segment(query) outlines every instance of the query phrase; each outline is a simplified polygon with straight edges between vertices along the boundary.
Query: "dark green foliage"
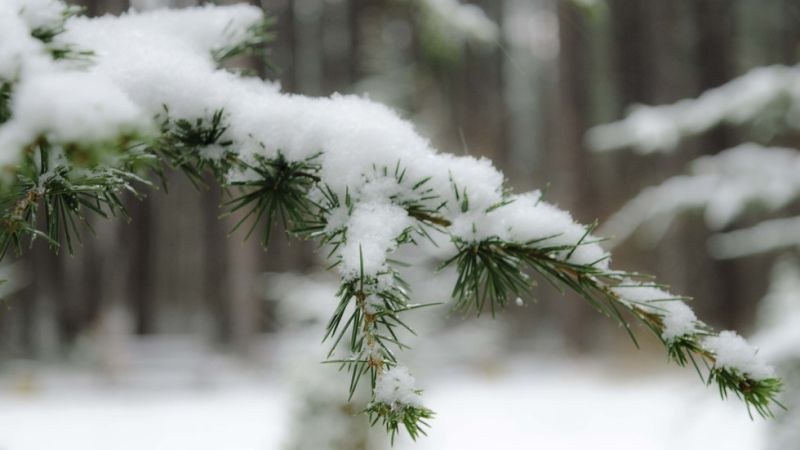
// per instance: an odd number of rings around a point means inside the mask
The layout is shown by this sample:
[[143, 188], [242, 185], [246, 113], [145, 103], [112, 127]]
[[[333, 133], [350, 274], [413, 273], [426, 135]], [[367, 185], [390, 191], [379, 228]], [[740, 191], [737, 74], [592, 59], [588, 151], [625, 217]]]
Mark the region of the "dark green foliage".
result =
[[[256, 155], [253, 162], [242, 161], [232, 152], [226, 151], [234, 143], [224, 138], [228, 127], [224, 110], [217, 110], [208, 118], [170, 120], [169, 111], [165, 106], [165, 113], [161, 123], [161, 137], [147, 147], [149, 151], [163, 159], [173, 167], [182, 170], [196, 186], [204, 185], [203, 174], [208, 169], [224, 185], [237, 188], [240, 194], [225, 203], [226, 214], [230, 215], [241, 210], [246, 212], [233, 228], [232, 232], [240, 228], [248, 220], [252, 218], [253, 222], [247, 233], [248, 238], [263, 218], [266, 222], [262, 243], [266, 248], [275, 222], [279, 222], [287, 229], [308, 230], [318, 216], [319, 207], [308, 198], [308, 193], [319, 180], [316, 174], [320, 167], [316, 161], [319, 155], [315, 155], [303, 161], [289, 161], [280, 153], [272, 159]], [[225, 176], [233, 168], [249, 174], [246, 180], [226, 181]], [[218, 147], [215, 151], [223, 153], [217, 158], [210, 159], [201, 154], [202, 150], [212, 146]]]
[[0, 257], [4, 257], [11, 248], [20, 253], [23, 239], [27, 237], [33, 238], [37, 235], [47, 237], [44, 233], [36, 229], [36, 220], [31, 205], [39, 201], [39, 195], [37, 191], [26, 191], [23, 186], [14, 186], [0, 201], [3, 213], [0, 219]]
[[445, 262], [444, 266], [455, 264], [458, 276], [452, 295], [456, 301], [455, 308], [466, 312], [473, 304], [478, 314], [482, 312], [487, 302], [493, 316], [498, 308], [502, 308], [506, 306], [509, 296], [521, 296], [528, 292], [532, 286], [530, 277], [518, 269], [521, 262], [518, 257], [504, 250], [504, 243], [498, 239], [490, 239], [482, 242], [472, 243], [461, 243], [457, 255]]
[[[41, 138], [29, 156], [30, 173], [20, 173], [16, 183], [2, 201], [3, 214], [0, 220], [0, 254], [4, 255], [12, 246], [19, 252], [23, 238], [27, 236], [34, 240], [37, 236], [45, 238], [56, 251], [65, 243], [68, 251], [72, 253], [74, 249], [73, 242], [80, 242], [80, 224], [88, 225], [86, 213], [94, 213], [104, 217], [114, 216], [119, 214], [126, 215], [119, 193], [123, 191], [128, 191], [138, 195], [133, 183], [149, 185], [147, 181], [133, 173], [120, 168], [100, 167], [76, 170], [62, 158], [53, 157], [53, 152], [58, 150]], [[44, 217], [45, 227], [41, 232], [37, 229], [39, 213]]]
[[405, 428], [411, 438], [415, 440], [421, 435], [427, 435], [423, 427], [429, 427], [428, 420], [434, 417], [434, 411], [420, 406], [410, 405], [399, 405], [393, 406], [378, 402], [371, 402], [365, 411], [368, 415], [371, 425], [381, 422], [386, 428], [389, 433], [392, 444], [401, 425]]
[[[320, 181], [319, 155], [300, 161], [290, 161], [279, 152], [275, 157], [254, 156], [244, 161], [230, 148], [234, 143], [226, 139], [227, 117], [221, 109], [201, 118], [172, 120], [165, 107], [158, 137], [150, 141], [134, 136], [95, 145], [75, 144], [56, 146], [42, 138], [28, 148], [19, 175], [0, 192], [0, 254], [12, 247], [19, 251], [23, 240], [43, 237], [56, 251], [64, 242], [69, 252], [80, 238], [79, 229], [89, 214], [107, 216], [126, 215], [119, 194], [126, 190], [138, 195], [134, 185], [150, 185], [140, 174], [155, 173], [164, 182], [163, 168], [166, 164], [181, 170], [199, 187], [209, 171], [234, 196], [225, 204], [226, 214], [242, 213], [233, 230], [252, 220], [248, 236], [264, 221], [263, 246], [268, 244], [274, 223], [280, 222], [286, 230], [328, 246], [330, 259], [347, 239], [347, 228], [328, 229], [329, 215], [339, 207], [352, 211], [355, 202], [348, 190], [341, 196]], [[715, 355], [702, 347], [702, 339], [714, 333], [702, 323], [697, 323], [697, 332], [668, 341], [663, 339], [664, 317], [657, 308], [624, 300], [613, 291], [628, 279], [644, 279], [640, 275], [607, 270], [597, 261], [587, 264], [570, 263], [570, 257], [586, 240], [594, 228], [589, 226], [583, 238], [573, 245], [549, 245], [552, 236], [523, 243], [505, 241], [496, 236], [474, 243], [450, 236], [458, 252], [442, 266], [454, 266], [459, 274], [452, 293], [457, 309], [464, 311], [474, 308], [478, 315], [488, 307], [493, 315], [514, 297], [527, 295], [536, 284], [535, 276], [562, 290], [574, 291], [600, 312], [616, 320], [636, 340], [626, 317], [634, 317], [661, 339], [670, 358], [682, 366], [690, 362], [701, 372], [701, 363], [709, 370], [708, 383], [716, 382], [723, 397], [732, 392], [763, 416], [769, 416], [781, 383], [779, 379], [753, 380], [737, 372], [715, 366]], [[349, 352], [346, 358], [328, 360], [350, 374], [349, 394], [353, 395], [363, 376], [368, 376], [372, 388], [383, 371], [399, 364], [394, 352], [408, 347], [400, 341], [401, 329], [414, 333], [399, 314], [428, 305], [410, 304], [409, 286], [401, 279], [397, 260], [377, 276], [365, 276], [362, 263], [361, 273], [345, 277], [338, 293], [338, 306], [327, 326], [325, 339], [333, 340], [329, 359], [340, 346]], [[467, 188], [451, 183], [457, 204], [448, 206], [428, 187], [429, 179], [409, 179], [399, 160], [395, 167], [373, 167], [373, 177], [393, 177], [400, 189], [389, 200], [406, 211], [416, 221], [395, 239], [397, 244], [414, 243], [420, 235], [434, 241], [430, 232], [447, 234], [451, 223], [441, 212], [446, 208], [468, 212], [471, 206]], [[418, 405], [379, 403], [373, 398], [365, 411], [373, 425], [381, 421], [393, 439], [401, 426], [416, 440], [434, 412]], [[261, 46], [271, 38], [266, 21], [247, 29], [247, 38], [238, 44], [213, 51], [217, 63]], [[63, 30], [64, 23], [34, 30], [33, 35], [45, 43], [54, 58], [87, 58], [91, 53], [58, 44], [55, 36]], [[9, 118], [12, 84], [0, 82], [0, 124]], [[483, 212], [487, 213], [510, 204], [504, 200]], [[65, 20], [79, 10], [70, 8], [64, 15]], [[229, 173], [242, 175], [230, 180]]]
[[82, 50], [72, 45], [65, 44], [61, 45], [48, 45], [47, 48], [54, 59], [68, 59], [85, 63], [88, 63], [94, 55], [94, 52], [86, 50]]
[[[327, 326], [324, 340], [334, 339], [328, 357], [332, 356], [345, 336], [349, 335], [348, 351], [354, 357], [342, 360], [328, 360], [327, 362], [341, 364], [340, 368], [345, 369], [352, 374], [349, 393], [352, 398], [362, 376], [369, 373], [372, 387], [374, 387], [377, 375], [385, 367], [395, 365], [397, 361], [389, 345], [402, 349], [409, 348], [401, 343], [395, 331], [398, 327], [406, 329], [413, 334], [413, 330], [398, 317], [400, 313], [425, 306], [409, 304], [407, 284], [394, 272], [378, 275], [393, 277], [393, 282], [387, 287], [381, 286], [377, 278], [363, 275], [363, 261], [359, 278], [345, 281], [337, 292], [338, 305]], [[369, 354], [367, 347], [378, 348], [377, 354]], [[370, 297], [377, 298], [377, 302], [367, 304]]]
[[566, 260], [578, 247], [589, 243], [583, 239], [574, 245], [546, 245], [547, 241], [556, 236], [550, 236], [522, 244], [506, 242], [498, 238], [491, 238], [478, 242], [468, 242], [458, 239], [453, 239], [458, 251], [455, 256], [444, 262], [443, 267], [454, 264], [459, 275], [453, 291], [453, 297], [456, 301], [456, 309], [467, 310], [473, 304], [479, 315], [488, 301], [492, 313], [506, 305], [511, 296], [524, 296], [536, 284], [524, 270], [528, 268], [541, 276], [560, 290], [567, 287], [584, 296], [593, 306], [609, 315], [618, 316], [613, 309], [608, 309], [606, 303], [596, 301], [596, 285], [593, 281], [593, 277], [604, 276], [621, 279], [623, 274], [618, 272], [608, 273], [597, 266], [602, 260], [586, 265], [573, 264]]
[[287, 231], [294, 227], [306, 229], [319, 207], [309, 199], [308, 194], [310, 190], [319, 180], [316, 174], [319, 169], [315, 156], [302, 161], [288, 161], [280, 152], [274, 160], [255, 155], [256, 162], [252, 164], [241, 162], [245, 170], [254, 172], [254, 176], [243, 181], [233, 181], [228, 184], [240, 188], [243, 193], [226, 203], [229, 214], [246, 209], [246, 214], [237, 222], [232, 231], [236, 230], [248, 219], [255, 219], [246, 236], [250, 236], [261, 218], [265, 219], [266, 224], [261, 245], [268, 246], [274, 222], [279, 221]]
[[715, 382], [718, 386], [721, 397], [726, 398], [729, 392], [733, 392], [736, 396], [744, 401], [748, 408], [748, 412], [752, 415], [751, 406], [761, 417], [775, 417], [771, 407], [773, 403], [781, 408], [786, 409], [775, 397], [782, 389], [782, 383], [780, 379], [772, 378], [761, 380], [754, 380], [735, 370], [715, 367], [709, 371], [708, 384]]
[[[295, 227], [293, 231], [298, 235], [310, 239], [319, 239], [320, 246], [328, 246], [327, 260], [331, 258], [345, 241], [346, 228], [342, 227], [334, 230], [328, 230], [328, 216], [336, 209], [343, 206], [347, 208], [348, 213], [352, 212], [352, 198], [347, 191], [343, 203], [335, 192], [327, 185], [317, 184], [316, 188], [321, 197], [320, 203], [316, 205], [319, 209], [320, 214], [316, 217], [311, 217], [304, 226]], [[332, 268], [339, 264], [338, 260], [328, 268]]]
[[[401, 328], [413, 334], [413, 330], [398, 317], [400, 313], [431, 305], [409, 304], [408, 287], [395, 271], [378, 275], [392, 277], [394, 282], [383, 286], [377, 278], [363, 275], [363, 260], [359, 278], [345, 281], [338, 293], [339, 302], [337, 308], [328, 324], [324, 340], [334, 339], [328, 357], [332, 356], [346, 336], [350, 336], [347, 350], [352, 357], [345, 359], [330, 359], [326, 362], [340, 364], [340, 370], [347, 370], [350, 374], [349, 394], [351, 399], [363, 376], [369, 376], [370, 388], [374, 389], [377, 379], [381, 372], [398, 364], [391, 347], [402, 350], [408, 347], [401, 342], [396, 331]], [[424, 432], [420, 427], [429, 425], [425, 420], [433, 417], [433, 411], [413, 405], [388, 405], [378, 402], [371, 402], [366, 411], [373, 425], [379, 420], [385, 425], [393, 441], [401, 423], [413, 439]]]
[[[224, 151], [232, 145], [232, 140], [221, 140], [227, 128], [224, 111], [220, 109], [211, 114], [210, 118], [198, 118], [194, 120], [180, 119], [172, 121], [169, 117], [169, 109], [164, 105], [164, 115], [161, 121], [161, 136], [148, 146], [148, 150], [166, 161], [169, 165], [184, 172], [196, 187], [203, 184], [203, 170], [210, 169], [218, 179], [235, 163], [236, 159], [232, 154], [225, 152], [219, 160], [210, 160], [202, 157], [200, 153], [204, 148], [211, 146], [217, 146]], [[164, 177], [159, 170], [159, 176]]]
[[709, 383], [716, 382], [724, 398], [730, 390], [763, 417], [772, 417], [771, 404], [781, 404], [775, 399], [782, 386], [778, 378], [756, 381], [736, 372], [715, 367], [715, 355], [704, 349], [700, 340], [714, 334], [705, 324], [697, 322], [698, 332], [680, 337], [668, 342], [662, 336], [664, 330], [663, 315], [651, 304], [646, 308], [636, 303], [623, 300], [611, 288], [623, 285], [625, 279], [642, 279], [641, 275], [603, 269], [596, 263], [582, 265], [568, 262], [568, 258], [583, 241], [573, 246], [545, 246], [547, 238], [523, 244], [511, 243], [494, 238], [474, 243], [456, 242], [459, 252], [444, 265], [455, 264], [458, 276], [453, 295], [458, 309], [467, 310], [473, 305], [479, 314], [488, 302], [492, 312], [506, 305], [509, 297], [525, 295], [535, 284], [526, 271], [533, 272], [560, 290], [566, 288], [578, 294], [597, 310], [618, 322], [637, 343], [626, 316], [632, 316], [653, 332], [664, 344], [669, 358], [682, 366], [690, 362], [702, 376], [699, 361], [709, 365]]
[[[345, 369], [352, 374], [349, 393], [352, 398], [361, 377], [369, 373], [373, 388], [379, 370], [398, 364], [391, 347], [403, 350], [409, 348], [399, 340], [396, 330], [403, 328], [413, 334], [413, 330], [398, 317], [400, 313], [428, 306], [429, 304], [410, 304], [406, 289], [401, 288], [375, 289], [375, 279], [364, 278], [365, 282], [354, 280], [344, 283], [337, 296], [339, 300], [337, 308], [327, 326], [325, 340], [334, 339], [328, 357], [333, 355], [341, 342], [348, 336], [347, 349], [354, 358], [329, 360], [327, 362], [341, 364], [341, 368]], [[373, 306], [375, 312], [370, 312], [364, 307], [367, 295], [374, 295], [379, 299], [379, 303]], [[376, 359], [367, 354], [367, 346], [370, 340], [379, 348], [380, 359]], [[398, 278], [399, 283], [404, 283]]]

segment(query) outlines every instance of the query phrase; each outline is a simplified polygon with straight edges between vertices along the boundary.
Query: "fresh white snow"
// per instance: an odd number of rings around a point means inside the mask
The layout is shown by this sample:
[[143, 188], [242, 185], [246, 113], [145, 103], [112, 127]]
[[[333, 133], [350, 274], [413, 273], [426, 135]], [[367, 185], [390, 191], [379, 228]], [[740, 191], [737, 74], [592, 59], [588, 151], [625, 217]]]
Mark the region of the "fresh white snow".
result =
[[[634, 376], [591, 363], [538, 362], [529, 360], [494, 375], [464, 372], [456, 376], [443, 373], [431, 378], [425, 401], [438, 412], [427, 435], [414, 443], [401, 433], [394, 448], [424, 450], [465, 450], [495, 448], [506, 450], [570, 450], [588, 448], [607, 450], [706, 450], [714, 447], [729, 450], [755, 450], [761, 448], [765, 421], [751, 420], [736, 401], [721, 402], [689, 374], [655, 374]], [[29, 393], [9, 390], [8, 377], [2, 377], [0, 396], [0, 448], [7, 450], [109, 450], [170, 450], [188, 448], [195, 450], [276, 450], [284, 447], [289, 423], [286, 408], [292, 402], [283, 383], [273, 378], [261, 382], [229, 380], [211, 387], [145, 391], [133, 388], [67, 384]]]
[[379, 375], [376, 381], [376, 386], [374, 391], [376, 400], [394, 407], [401, 407], [404, 405], [417, 405], [421, 402], [415, 387], [415, 381], [406, 367], [401, 366], [397, 366], [392, 368], [385, 370]]
[[660, 288], [650, 284], [638, 283], [632, 280], [626, 280], [620, 285], [611, 289], [624, 300], [649, 312], [661, 315], [664, 326], [662, 337], [669, 342], [688, 334], [693, 334], [697, 332], [697, 317], [691, 308], [678, 297]]
[[[96, 18], [76, 17], [66, 21], [66, 31], [55, 38], [55, 45], [93, 53], [87, 60], [51, 60], [42, 44], [30, 38], [31, 28], [55, 21], [46, 0], [36, 0], [46, 7], [41, 15], [25, 12], [28, 5], [18, 0], [0, 6], [0, 24], [8, 24], [8, 39], [0, 40], [0, 81], [12, 83], [12, 118], [0, 126], [1, 164], [11, 170], [26, 147], [43, 137], [55, 143], [94, 143], [133, 133], [156, 135], [158, 119], [206, 119], [223, 109], [227, 127], [223, 140], [233, 142], [225, 151], [236, 151], [241, 159], [255, 163], [258, 157], [275, 158], [280, 154], [293, 163], [317, 156], [321, 183], [345, 204], [331, 210], [331, 231], [344, 231], [345, 240], [334, 256], [346, 281], [364, 274], [378, 279], [378, 290], [394, 282], [386, 273], [387, 261], [412, 223], [403, 202], [416, 199], [424, 206], [436, 211], [453, 224], [448, 233], [431, 233], [444, 253], [454, 253], [459, 242], [471, 243], [496, 238], [505, 242], [567, 248], [553, 255], [573, 263], [608, 268], [609, 257], [583, 225], [576, 223], [568, 213], [542, 200], [539, 191], [506, 197], [503, 176], [487, 159], [439, 154], [412, 124], [387, 107], [362, 97], [337, 95], [321, 98], [284, 94], [276, 84], [242, 76], [218, 67], [213, 55], [246, 39], [246, 30], [263, 20], [261, 8], [244, 4], [221, 7], [211, 5], [180, 10], [160, 10]], [[665, 338], [672, 339], [691, 330], [695, 316], [684, 303], [665, 305]], [[430, 3], [447, 10], [463, 28], [488, 35], [476, 8], [449, 0]], [[403, 398], [409, 398], [409, 378], [398, 372], [380, 386], [402, 386]], [[221, 157], [222, 147], [209, 145], [201, 153], [211, 160]], [[245, 180], [255, 174], [249, 171], [230, 174], [229, 179]], [[724, 357], [730, 344], [715, 347]], [[426, 194], [414, 192], [422, 184]]]
[[761, 380], [775, 377], [775, 373], [773, 368], [765, 364], [762, 359], [757, 356], [758, 350], [752, 346], [734, 331], [722, 331], [716, 336], [711, 336], [705, 339], [703, 343], [704, 348], [712, 351], [716, 356], [716, 366], [722, 368], [732, 369], [744, 374], [755, 380]]

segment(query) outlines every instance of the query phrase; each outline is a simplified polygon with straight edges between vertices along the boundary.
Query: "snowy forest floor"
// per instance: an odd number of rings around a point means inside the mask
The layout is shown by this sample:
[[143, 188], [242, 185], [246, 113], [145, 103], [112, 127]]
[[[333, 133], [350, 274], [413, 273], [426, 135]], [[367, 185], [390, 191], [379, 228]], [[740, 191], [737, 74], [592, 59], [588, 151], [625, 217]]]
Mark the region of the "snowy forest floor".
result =
[[[460, 368], [424, 377], [420, 382], [426, 389], [426, 403], [438, 413], [428, 437], [414, 444], [401, 438], [395, 449], [437, 450], [502, 449], [633, 449], [640, 450], [681, 449], [686, 450], [715, 448], [758, 450], [765, 428], [762, 419], [750, 420], [742, 404], [735, 400], [721, 402], [714, 390], [705, 388], [688, 369], [682, 374], [621, 369], [610, 361], [584, 360], [555, 361], [518, 357], [499, 370], [467, 370]], [[104, 449], [129, 450], [153, 449], [278, 450], [286, 443], [292, 400], [291, 391], [281, 376], [217, 357], [185, 371], [165, 370], [162, 361], [148, 361], [115, 382], [87, 371], [71, 371], [62, 366], [20, 366], [0, 371], [0, 450]], [[170, 361], [169, 367], [192, 367], [184, 361]]]

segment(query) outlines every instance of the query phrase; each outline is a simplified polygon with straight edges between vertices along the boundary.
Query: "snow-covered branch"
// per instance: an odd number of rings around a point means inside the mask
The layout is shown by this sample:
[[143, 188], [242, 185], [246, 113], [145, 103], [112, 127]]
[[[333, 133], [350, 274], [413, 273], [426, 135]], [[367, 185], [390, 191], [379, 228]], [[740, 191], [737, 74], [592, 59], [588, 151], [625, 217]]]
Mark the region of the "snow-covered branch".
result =
[[[277, 85], [221, 69], [219, 62], [262, 41], [264, 17], [258, 8], [242, 5], [133, 13], [93, 19], [56, 14], [48, 28], [60, 31], [46, 40], [36, 36], [22, 14], [29, 3], [17, 0], [0, 5], [0, 19], [19, 30], [14, 40], [0, 40], [0, 80], [8, 88], [7, 115], [0, 126], [0, 160], [5, 173], [0, 234], [3, 249], [18, 247], [23, 239], [44, 236], [55, 249], [74, 232], [87, 213], [107, 214], [122, 209], [117, 193], [148, 185], [147, 177], [167, 164], [180, 168], [193, 178], [209, 170], [234, 196], [226, 206], [229, 213], [243, 212], [243, 221], [266, 219], [265, 245], [272, 222], [281, 221], [295, 234], [318, 240], [341, 277], [338, 304], [326, 330], [334, 350], [343, 342], [350, 353], [329, 361], [351, 371], [350, 393], [366, 378], [373, 396], [365, 412], [394, 434], [402, 426], [415, 438], [433, 413], [423, 406], [409, 371], [401, 365], [397, 353], [406, 347], [394, 330], [409, 328], [401, 319], [403, 312], [423, 306], [412, 303], [412, 291], [397, 268], [398, 249], [412, 247], [457, 270], [453, 294], [458, 309], [496, 310], [534, 287], [533, 275], [580, 294], [595, 308], [618, 321], [634, 336], [625, 317], [632, 316], [654, 332], [677, 364], [704, 360], [723, 393], [732, 391], [761, 414], [767, 416], [781, 383], [755, 358], [755, 351], [733, 333], [715, 334], [679, 299], [642, 277], [609, 269], [609, 257], [592, 234], [593, 228], [576, 223], [568, 213], [543, 200], [539, 191], [513, 196], [504, 185], [504, 177], [488, 160], [440, 154], [413, 127], [388, 108], [359, 97], [335, 95], [325, 99], [283, 94]], [[90, 56], [88, 61], [48, 51], [50, 44]], [[43, 211], [48, 230], [38, 231], [36, 216]], [[62, 4], [53, 0], [35, 0], [44, 5]]]
[[787, 249], [800, 246], [800, 217], [790, 217], [777, 219], [765, 220], [754, 226], [740, 229], [725, 233], [718, 233], [709, 239], [709, 250], [714, 257], [722, 259], [729, 259], [736, 258], [783, 249]]
[[457, 0], [417, 0], [427, 18], [431, 21], [430, 26], [436, 27], [439, 32], [458, 42], [469, 41], [486, 44], [496, 44], [499, 38], [499, 27], [479, 6], [471, 4], [465, 4]]
[[790, 448], [800, 441], [800, 429], [797, 425], [800, 421], [800, 348], [797, 344], [800, 340], [800, 264], [795, 255], [784, 255], [775, 264], [772, 269], [767, 295], [759, 302], [758, 319], [759, 332], [752, 339], [761, 346], [760, 356], [767, 361], [777, 366], [788, 380], [787, 389], [782, 395], [782, 400], [788, 409], [781, 413], [770, 426], [768, 444], [765, 448], [775, 450]]
[[[621, 121], [597, 126], [589, 130], [586, 137], [587, 144], [595, 151], [609, 151], [630, 147], [639, 153], [672, 152], [684, 137], [700, 134], [721, 123], [739, 125], [752, 120], [763, 113], [768, 108], [785, 98], [789, 100], [793, 113], [800, 102], [800, 68], [775, 65], [757, 68], [723, 85], [706, 91], [696, 98], [681, 100], [673, 104], [658, 106], [634, 106], [628, 116]], [[786, 126], [795, 126], [787, 116]]]
[[658, 241], [676, 216], [687, 211], [701, 210], [707, 225], [712, 229], [720, 229], [730, 224], [751, 206], [757, 206], [767, 211], [775, 211], [789, 204], [800, 195], [800, 152], [794, 149], [762, 147], [755, 144], [743, 144], [734, 148], [723, 151], [716, 155], [698, 158], [690, 164], [689, 174], [669, 178], [660, 185], [645, 189], [609, 218], [601, 228], [601, 233], [615, 237], [612, 241], [617, 243], [626, 239], [642, 226], [646, 232], [647, 241]]

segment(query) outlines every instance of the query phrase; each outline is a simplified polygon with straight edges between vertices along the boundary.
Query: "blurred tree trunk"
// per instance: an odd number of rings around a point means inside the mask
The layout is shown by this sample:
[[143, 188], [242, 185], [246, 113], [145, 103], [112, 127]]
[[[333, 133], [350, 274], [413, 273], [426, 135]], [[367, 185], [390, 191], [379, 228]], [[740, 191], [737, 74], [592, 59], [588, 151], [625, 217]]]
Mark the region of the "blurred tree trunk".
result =
[[136, 200], [129, 202], [129, 211], [134, 220], [130, 226], [131, 248], [128, 290], [128, 302], [133, 315], [135, 324], [134, 329], [137, 334], [149, 334], [155, 332], [155, 322], [156, 306], [154, 305], [152, 263], [152, 255], [153, 251], [152, 234], [153, 222], [151, 202], [149, 198], [142, 200]]
[[109, 13], [114, 14], [118, 14], [128, 9], [129, 5], [128, 0], [70, 0], [69, 3], [77, 4], [86, 8], [86, 14], [90, 16], [96, 16]]
[[[733, 50], [734, 23], [736, 2], [727, 0], [696, 0], [693, 5], [696, 36], [694, 65], [697, 69], [696, 75], [699, 89], [703, 91], [723, 84], [734, 77]], [[710, 300], [716, 305], [715, 316], [720, 317], [722, 327], [731, 328], [740, 326], [746, 309], [748, 314], [754, 310], [747, 307], [747, 303], [755, 303], [749, 298], [744, 298], [745, 292], [740, 283], [740, 274], [737, 270], [742, 263], [735, 261], [714, 261], [709, 268], [701, 271], [703, 278], [696, 279], [699, 283], [710, 284], [709, 292], [715, 294]], [[700, 141], [700, 154], [715, 154], [732, 146], [735, 142], [726, 126], [722, 125], [707, 133]], [[707, 233], [699, 230], [700, 240], [704, 240]], [[687, 248], [686, 255], [691, 257], [692, 250]], [[693, 265], [691, 261], [687, 261], [689, 267]]]
[[[454, 142], [467, 146], [471, 152], [489, 157], [498, 168], [505, 169], [509, 164], [509, 155], [506, 122], [506, 107], [504, 103], [503, 86], [504, 56], [498, 47], [479, 48], [468, 44], [465, 51], [463, 64], [456, 67], [451, 67], [449, 71], [453, 79], [454, 88], [449, 99], [454, 106]], [[504, 0], [485, 0], [477, 3], [492, 21], [501, 26]]]
[[[595, 208], [599, 193], [595, 189], [593, 181], [594, 172], [590, 166], [590, 157], [584, 147], [582, 139], [588, 126], [589, 103], [588, 92], [591, 81], [587, 63], [590, 59], [585, 36], [584, 14], [574, 2], [557, 1], [557, 10], [559, 25], [560, 53], [558, 60], [558, 70], [559, 76], [555, 151], [551, 152], [550, 165], [552, 172], [558, 174], [553, 194], [569, 210], [579, 212], [578, 221], [591, 222], [596, 216]], [[571, 344], [580, 349], [586, 349], [590, 344], [593, 335], [590, 315], [594, 313], [574, 295], [569, 294], [569, 299], [564, 301], [561, 309], [566, 321], [564, 329]]]

